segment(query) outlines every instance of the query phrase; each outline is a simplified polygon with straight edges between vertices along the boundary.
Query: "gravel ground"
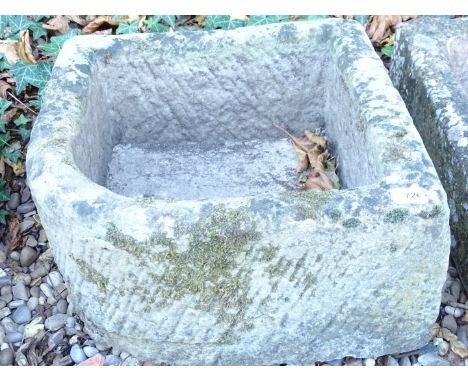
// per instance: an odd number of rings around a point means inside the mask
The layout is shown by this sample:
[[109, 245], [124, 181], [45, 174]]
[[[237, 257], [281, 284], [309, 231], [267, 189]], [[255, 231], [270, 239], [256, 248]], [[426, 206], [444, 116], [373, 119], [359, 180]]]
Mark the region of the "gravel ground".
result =
[[[118, 353], [94, 341], [89, 335], [81, 320], [71, 309], [67, 301], [68, 291], [62, 277], [55, 264], [47, 239], [24, 178], [17, 178], [12, 183], [12, 196], [7, 208], [11, 211], [9, 228], [0, 247], [0, 365], [153, 365], [145, 360], [139, 360], [126, 352]], [[443, 292], [439, 317], [433, 327], [433, 340], [423, 347], [407, 353], [387, 355], [376, 359], [358, 359], [350, 357], [323, 362], [317, 362], [316, 365], [331, 366], [345, 365], [354, 366], [371, 366], [468, 365], [468, 313], [467, 296], [462, 287], [455, 268], [449, 265]]]

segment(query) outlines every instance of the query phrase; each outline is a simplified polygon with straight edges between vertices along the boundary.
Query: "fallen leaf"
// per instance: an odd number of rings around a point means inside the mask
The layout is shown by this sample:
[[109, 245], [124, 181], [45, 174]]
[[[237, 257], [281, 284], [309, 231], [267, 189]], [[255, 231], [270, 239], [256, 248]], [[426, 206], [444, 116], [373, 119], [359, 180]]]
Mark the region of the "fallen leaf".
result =
[[70, 22], [71, 21], [72, 21], [79, 25], [83, 27], [84, 26], [88, 23], [86, 20], [77, 15], [68, 15], [66, 16]]
[[8, 90], [13, 90], [13, 87], [5, 81], [4, 80], [0, 80], [0, 96], [3, 98], [7, 99], [8, 95]]
[[452, 351], [463, 359], [464, 358], [468, 357], [468, 350], [464, 344], [464, 343], [457, 339], [451, 342], [450, 345]]
[[250, 18], [246, 15], [230, 15], [230, 20], [246, 20]]
[[324, 171], [324, 168], [316, 167], [317, 168], [312, 168], [310, 172], [304, 187], [304, 190], [312, 190], [323, 191], [333, 189], [336, 187]]
[[98, 17], [94, 19], [85, 26], [82, 30], [83, 34], [90, 34], [103, 29], [109, 29], [109, 27], [118, 27], [121, 21], [122, 20], [112, 20], [112, 16], [98, 16]]
[[396, 15], [375, 15], [371, 16], [369, 24], [367, 28], [367, 33], [371, 41], [379, 43], [391, 34], [394, 30], [400, 23], [418, 17], [415, 15], [406, 15], [402, 16]]
[[7, 158], [4, 159], [4, 160], [6, 164], [7, 164], [12, 168], [15, 175], [20, 176], [25, 174], [25, 169], [21, 160], [19, 160], [15, 163], [11, 161]]
[[4, 54], [6, 59], [10, 65], [14, 65], [21, 58], [18, 56], [17, 47], [16, 49], [18, 41], [8, 40], [1, 40], [0, 43], [0, 53]]
[[66, 33], [69, 29], [69, 18], [65, 16], [59, 15], [60, 16], [56, 16], [49, 20], [45, 23], [43, 23], [43, 27], [54, 35], [60, 35]]
[[103, 366], [104, 364], [105, 358], [104, 356], [100, 354], [96, 354], [96, 355], [78, 364], [78, 366]]
[[457, 336], [450, 331], [449, 329], [445, 328], [441, 328], [440, 331], [439, 335], [440, 335], [446, 340], [451, 343], [452, 342], [457, 340]]
[[8, 227], [8, 231], [6, 239], [6, 244], [9, 251], [12, 251], [20, 247], [22, 243], [22, 238], [19, 219], [17, 215], [12, 215], [10, 218]]
[[14, 118], [16, 116], [17, 110], [16, 108], [12, 108], [2, 114], [0, 118], [5, 121], [8, 122]]
[[19, 57], [28, 64], [33, 64], [37, 63], [32, 53], [31, 42], [30, 36], [28, 30], [24, 30], [20, 32], [20, 40], [17, 44], [17, 49]]
[[42, 330], [44, 329], [44, 324], [42, 324], [42, 317], [36, 317], [28, 324], [24, 327], [23, 337], [26, 339], [34, 336]]
[[4, 157], [2, 157], [4, 156], [0, 157], [0, 174], [3, 179], [5, 176], [5, 168]]

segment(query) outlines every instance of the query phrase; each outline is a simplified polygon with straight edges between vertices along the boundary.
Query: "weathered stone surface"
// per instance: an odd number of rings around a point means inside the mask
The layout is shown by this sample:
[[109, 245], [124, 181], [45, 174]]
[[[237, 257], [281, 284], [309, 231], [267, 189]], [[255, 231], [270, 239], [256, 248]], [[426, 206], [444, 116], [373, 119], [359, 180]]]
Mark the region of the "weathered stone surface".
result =
[[448, 19], [421, 18], [403, 24], [397, 29], [394, 56], [390, 70], [392, 81], [401, 94], [429, 153], [447, 193], [451, 216], [450, 222], [452, 234], [452, 253], [465, 288], [468, 288], [468, 18]]
[[[450, 243], [447, 198], [430, 159], [400, 97], [359, 24], [341, 20], [330, 20], [312, 23], [289, 23], [226, 31], [115, 36], [81, 36], [67, 41], [55, 64], [43, 106], [34, 126], [27, 158], [28, 182], [56, 261], [70, 292], [69, 300], [95, 341], [157, 364], [304, 364], [350, 356], [368, 358], [418, 349], [430, 340], [432, 325], [438, 314], [441, 289], [445, 280]], [[296, 165], [292, 147], [271, 124], [273, 120], [299, 135], [307, 128], [325, 132], [339, 165], [341, 182], [346, 189], [321, 192], [291, 192], [297, 180], [292, 171]], [[115, 146], [150, 150], [136, 162], [129, 156], [124, 172], [148, 177], [151, 187], [127, 191], [122, 182], [111, 191], [106, 186]], [[172, 150], [193, 159], [194, 176], [182, 180], [174, 173], [178, 161], [148, 162]], [[215, 183], [198, 170], [208, 150], [219, 150], [220, 167], [210, 170]], [[243, 155], [256, 143], [263, 150], [270, 141], [275, 162], [262, 152], [245, 162]], [[245, 143], [237, 158], [229, 150]], [[277, 172], [285, 177], [282, 185], [274, 182]], [[242, 171], [236, 171], [236, 160], [240, 160]], [[235, 187], [230, 188], [228, 172]], [[229, 153], [231, 161], [221, 159]]]

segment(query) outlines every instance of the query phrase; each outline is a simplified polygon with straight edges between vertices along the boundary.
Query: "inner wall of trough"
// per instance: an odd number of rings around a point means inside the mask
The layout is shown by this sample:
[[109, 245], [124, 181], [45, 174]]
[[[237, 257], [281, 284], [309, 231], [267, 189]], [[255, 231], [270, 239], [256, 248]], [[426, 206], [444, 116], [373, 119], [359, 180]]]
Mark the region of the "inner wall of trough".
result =
[[225, 144], [255, 140], [277, 141], [286, 137], [271, 127], [272, 122], [276, 122], [294, 134], [301, 135], [306, 128], [326, 135], [333, 155], [337, 157], [342, 186], [347, 189], [368, 184], [375, 180], [372, 161], [363, 154], [365, 143], [364, 129], [357, 124], [347, 90], [326, 49], [313, 46], [307, 52], [293, 44], [286, 44], [265, 50], [261, 42], [248, 47], [232, 45], [221, 52], [215, 49], [196, 52], [180, 57], [176, 55], [155, 55], [154, 51], [130, 54], [125, 51], [101, 58], [93, 67], [93, 79], [89, 93], [87, 111], [81, 129], [73, 145], [73, 153], [77, 164], [83, 173], [98, 184], [105, 185], [113, 148], [117, 145], [147, 145], [159, 151], [196, 143], [208, 151]]

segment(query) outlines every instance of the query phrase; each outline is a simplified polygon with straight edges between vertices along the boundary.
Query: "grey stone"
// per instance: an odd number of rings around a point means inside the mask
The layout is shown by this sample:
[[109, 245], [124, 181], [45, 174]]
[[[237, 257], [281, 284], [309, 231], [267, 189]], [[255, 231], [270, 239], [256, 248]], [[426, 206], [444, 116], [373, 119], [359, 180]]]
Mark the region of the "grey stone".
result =
[[34, 280], [35, 278], [46, 276], [50, 269], [50, 265], [49, 263], [45, 263], [39, 260], [36, 264], [36, 266], [32, 272], [31, 271], [31, 276]]
[[48, 339], [48, 345], [53, 348], [54, 347], [62, 343], [64, 339], [64, 333], [60, 330], [56, 332], [51, 334]]
[[43, 283], [40, 285], [40, 289], [44, 294], [47, 298], [54, 298], [54, 294], [53, 290], [50, 285], [47, 284], [47, 283]]
[[30, 293], [32, 297], [34, 297], [39, 298], [40, 296], [40, 288], [38, 286], [34, 286], [30, 288]]
[[99, 353], [98, 349], [92, 346], [84, 346], [83, 349], [84, 352], [88, 358], [92, 357], [97, 354]]
[[12, 251], [9, 256], [12, 260], [17, 261], [19, 261], [20, 257], [20, 253], [17, 251]]
[[25, 218], [20, 224], [20, 229], [22, 233], [29, 231], [35, 224], [35, 222], [33, 218]]
[[27, 246], [32, 247], [36, 247], [38, 243], [36, 239], [31, 235], [30, 234], [27, 238], [26, 243]]
[[24, 204], [19, 205], [16, 211], [19, 213], [25, 214], [35, 210], [35, 205], [33, 202], [29, 202]]
[[46, 319], [44, 325], [45, 323], [45, 328], [48, 330], [55, 331], [63, 327], [66, 323], [69, 317], [68, 315], [59, 313], [52, 316]]
[[[26, 161], [29, 186], [59, 270], [70, 287], [69, 299], [93, 339], [125, 350], [137, 358], [176, 365], [308, 363], [351, 356], [370, 358], [418, 349], [430, 340], [431, 326], [436, 319], [450, 251], [449, 214], [445, 193], [409, 114], [360, 24], [351, 21], [330, 20], [314, 22], [276, 24], [226, 31], [118, 36], [80, 36], [67, 41], [56, 60], [41, 112], [33, 128]], [[308, 128], [325, 135], [337, 160], [342, 189], [323, 192], [297, 192], [296, 160], [293, 147], [286, 137], [272, 126], [273, 120], [299, 136]], [[145, 151], [136, 161], [132, 153]], [[127, 154], [125, 170], [119, 165]], [[190, 164], [191, 172], [178, 163]], [[129, 181], [122, 182], [123, 169]]]
[[32, 318], [31, 313], [27, 305], [23, 303], [22, 305], [18, 306], [11, 316], [14, 322], [18, 324], [28, 323], [31, 319]]
[[36, 308], [39, 302], [37, 297], [30, 297], [27, 303], [28, 308], [32, 311]]
[[18, 324], [15, 323], [12, 319], [8, 317], [2, 320], [2, 324], [5, 332], [6, 333], [16, 332], [18, 328]]
[[458, 339], [468, 348], [468, 325], [463, 325], [459, 327], [456, 334], [457, 334]]
[[0, 352], [0, 366], [8, 366], [13, 365], [14, 358], [14, 354], [12, 350], [10, 348], [6, 348]]
[[468, 225], [468, 106], [468, 54], [468, 18], [448, 19], [438, 19], [422, 17], [407, 23], [402, 23], [396, 32], [394, 53], [390, 73], [391, 78], [405, 101], [408, 109], [431, 157], [446, 191], [451, 212], [450, 223], [453, 235], [452, 245], [454, 258], [458, 271], [466, 289], [468, 285], [468, 233], [466, 229]]
[[452, 307], [453, 306], [445, 306], [445, 308], [444, 309], [446, 313], [451, 315], [455, 317], [455, 318], [459, 318], [463, 316], [464, 314], [464, 309]]
[[70, 352], [70, 356], [73, 361], [73, 362], [77, 363], [77, 364], [86, 360], [87, 359], [86, 355], [83, 350], [80, 346], [75, 344], [75, 345], [72, 346]]
[[13, 310], [14, 309], [18, 308], [21, 305], [25, 304], [25, 301], [23, 300], [14, 300], [12, 301], [8, 304], [8, 307]]
[[27, 267], [31, 265], [38, 257], [38, 253], [37, 252], [34, 248], [27, 246], [25, 246], [21, 251], [20, 258], [20, 262], [21, 266]]
[[6, 294], [2, 294], [0, 297], [0, 300], [2, 300], [6, 302], [7, 303], [8, 303], [13, 300], [13, 295], [10, 293]]
[[70, 328], [73, 328], [75, 326], [75, 322], [76, 322], [74, 317], [68, 317], [66, 321], [66, 326]]
[[62, 277], [59, 272], [55, 271], [53, 271], [49, 273], [47, 277], [47, 281], [49, 284], [50, 285], [55, 288], [56, 287], [60, 284], [64, 282], [63, 281]]
[[130, 356], [128, 356], [122, 361], [121, 366], [138, 366], [140, 365], [140, 361], [134, 357]]
[[47, 237], [44, 229], [41, 229], [39, 233], [38, 243], [41, 244], [43, 244], [47, 242]]
[[29, 285], [31, 281], [31, 277], [30, 274], [24, 273], [16, 273], [14, 279], [15, 283], [22, 283], [26, 285]]
[[25, 187], [22, 191], [21, 196], [21, 203], [25, 203], [30, 199], [31, 195], [29, 187]]
[[405, 356], [399, 359], [399, 365], [402, 366], [410, 366], [412, 365], [409, 357]]
[[9, 307], [5, 307], [1, 309], [0, 310], [0, 319], [2, 319], [10, 315], [11, 313], [11, 311]]
[[[454, 280], [451, 285], [450, 288], [450, 293], [454, 296], [457, 301], [458, 299], [460, 294], [461, 288], [460, 282], [458, 280]], [[468, 103], [468, 98], [467, 101]]]
[[119, 356], [113, 355], [114, 354], [110, 354], [105, 356], [104, 366], [118, 366], [120, 365], [122, 361]]
[[450, 362], [445, 359], [441, 357], [436, 353], [426, 353], [424, 354], [419, 356], [418, 359], [418, 363], [423, 366], [450, 366]]
[[10, 195], [10, 199], [7, 204], [9, 209], [12, 210], [14, 210], [19, 206], [20, 202], [20, 194], [18, 193], [13, 193]]
[[387, 360], [386, 366], [399, 366], [399, 364], [397, 360], [391, 356], [389, 356], [388, 355]]
[[29, 365], [26, 357], [21, 351], [17, 351], [19, 352], [16, 352], [15, 357], [16, 364], [19, 366], [27, 366]]
[[68, 305], [67, 301], [64, 299], [62, 299], [58, 301], [56, 306], [59, 313], [65, 314], [67, 313]]
[[3, 288], [5, 286], [10, 286], [11, 284], [11, 276], [5, 275], [7, 276], [4, 276], [0, 277], [0, 288]]
[[448, 352], [449, 348], [449, 344], [445, 341], [441, 341], [438, 345], [438, 353], [440, 356], [444, 356]]
[[457, 331], [457, 323], [455, 319], [452, 315], [447, 315], [442, 319], [441, 326], [446, 328], [450, 330], [451, 332], [456, 333]]
[[4, 339], [5, 342], [10, 343], [14, 343], [19, 342], [21, 341], [23, 337], [22, 333], [17, 332], [13, 332], [11, 333], [7, 333]]
[[21, 282], [18, 283], [12, 287], [12, 291], [14, 298], [27, 301], [29, 298], [29, 293], [25, 285]]

